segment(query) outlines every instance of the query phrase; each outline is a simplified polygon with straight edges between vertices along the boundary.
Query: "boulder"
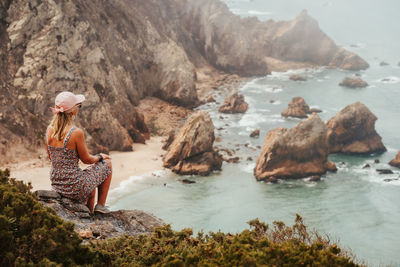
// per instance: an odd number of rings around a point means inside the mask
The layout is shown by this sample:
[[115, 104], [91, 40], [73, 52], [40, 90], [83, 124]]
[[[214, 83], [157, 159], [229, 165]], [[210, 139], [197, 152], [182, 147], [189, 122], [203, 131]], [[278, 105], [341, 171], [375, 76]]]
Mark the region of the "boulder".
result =
[[328, 160], [328, 156], [329, 148], [327, 140], [327, 127], [317, 114], [312, 114], [309, 118], [301, 122], [292, 129], [278, 128], [273, 130], [268, 133], [265, 139], [261, 154], [257, 160], [256, 166], [254, 170], [254, 174], [257, 180], [269, 180], [272, 178], [300, 178], [324, 174], [328, 171], [336, 171], [336, 165]]
[[83, 204], [75, 202], [67, 198], [63, 197], [54, 191], [43, 190], [39, 190], [34, 193], [38, 196], [38, 200], [46, 207], [51, 208], [63, 219], [74, 224], [75, 230], [83, 239], [103, 239], [119, 237], [123, 235], [132, 235], [136, 236], [142, 234], [148, 234], [152, 232], [154, 228], [163, 225], [163, 222], [159, 219], [152, 215], [138, 210], [123, 210], [113, 211], [108, 214], [90, 214], [88, 208]]
[[386, 152], [386, 149], [382, 142], [382, 138], [378, 134], [375, 129], [375, 122], [377, 118], [365, 105], [359, 102], [356, 102], [346, 107], [333, 117], [327, 122], [328, 131], [327, 136], [330, 149], [330, 153], [366, 154]]
[[220, 106], [219, 111], [219, 112], [224, 113], [242, 113], [246, 112], [248, 108], [248, 104], [245, 102], [244, 97], [243, 95], [235, 91], [233, 92], [227, 96], [222, 106]]
[[284, 117], [292, 117], [303, 118], [307, 118], [307, 114], [311, 113], [310, 112], [310, 109], [303, 98], [299, 97], [296, 97], [292, 99], [292, 101], [288, 104], [288, 108], [280, 114]]
[[213, 148], [213, 143], [215, 138], [214, 133], [214, 126], [209, 114], [204, 111], [198, 111], [190, 116], [178, 133], [169, 147], [167, 153], [164, 158], [163, 163], [164, 167], [169, 168], [176, 173], [183, 175], [188, 175], [192, 174], [199, 175], [207, 175], [214, 170], [221, 170], [222, 158]]
[[381, 63], [380, 61], [380, 66], [387, 66], [390, 64], [384, 61], [382, 61]]
[[259, 129], [255, 129], [250, 135], [250, 137], [258, 137], [260, 134], [260, 130]]
[[290, 76], [290, 80], [297, 81], [304, 81], [308, 80], [304, 77], [299, 75], [294, 74]]
[[363, 88], [368, 86], [368, 83], [364, 81], [360, 78], [350, 78], [346, 77], [343, 81], [338, 84], [341, 86], [352, 88]]
[[390, 169], [377, 169], [375, 170], [379, 173], [377, 174], [393, 174], [393, 171]]
[[396, 156], [393, 160], [389, 162], [390, 165], [396, 167], [400, 168], [400, 151], [399, 151]]
[[312, 113], [320, 113], [323, 111], [321, 109], [315, 108], [310, 108], [309, 112]]

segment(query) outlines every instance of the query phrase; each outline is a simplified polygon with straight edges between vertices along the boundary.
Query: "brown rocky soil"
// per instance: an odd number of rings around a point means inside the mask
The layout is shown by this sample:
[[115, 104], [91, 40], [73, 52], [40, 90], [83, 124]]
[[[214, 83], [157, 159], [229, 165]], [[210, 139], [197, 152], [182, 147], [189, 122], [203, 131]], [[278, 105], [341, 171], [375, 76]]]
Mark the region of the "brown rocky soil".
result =
[[192, 114], [187, 120], [184, 125], [176, 135], [163, 160], [164, 166], [179, 174], [185, 175], [189, 174], [204, 175], [208, 175], [212, 170], [221, 170], [222, 158], [214, 149], [213, 144], [215, 139], [214, 132], [214, 126], [208, 113], [204, 111], [199, 111]]
[[396, 167], [400, 168], [400, 151], [399, 151], [394, 159], [392, 161], [391, 160], [389, 164], [395, 167]]
[[301, 122], [292, 129], [278, 128], [273, 130], [268, 133], [265, 139], [261, 154], [257, 160], [256, 166], [254, 170], [254, 174], [257, 180], [274, 181], [278, 178], [300, 178], [323, 174], [329, 171], [336, 171], [336, 165], [328, 160], [328, 155], [327, 128], [322, 120], [315, 113], [307, 119]]
[[346, 107], [328, 121], [327, 124], [328, 130], [327, 135], [330, 149], [330, 153], [366, 154], [379, 153], [386, 151], [384, 144], [382, 143], [382, 139], [376, 131], [375, 128], [375, 123], [377, 118], [364, 104], [357, 102]]
[[303, 98], [299, 97], [294, 97], [290, 103], [288, 104], [288, 108], [280, 114], [284, 117], [292, 117], [303, 118], [307, 118], [309, 113], [311, 113], [310, 109], [308, 105]]

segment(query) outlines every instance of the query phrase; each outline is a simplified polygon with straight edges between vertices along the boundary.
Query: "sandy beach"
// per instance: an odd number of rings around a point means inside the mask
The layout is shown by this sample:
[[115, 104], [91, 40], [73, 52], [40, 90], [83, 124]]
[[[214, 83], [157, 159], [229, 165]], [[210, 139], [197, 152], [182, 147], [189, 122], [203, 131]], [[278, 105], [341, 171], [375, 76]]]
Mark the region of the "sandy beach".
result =
[[[132, 152], [124, 152], [112, 151], [110, 155], [112, 159], [113, 169], [113, 176], [110, 189], [118, 187], [121, 182], [128, 179], [133, 175], [143, 175], [152, 173], [153, 171], [162, 170], [162, 156], [165, 152], [162, 148], [162, 141], [165, 137], [160, 137], [153, 137], [144, 144], [134, 144]], [[11, 172], [11, 177], [27, 182], [31, 182], [34, 190], [50, 190], [51, 186], [49, 177], [50, 169], [50, 162], [46, 157], [43, 159], [37, 159], [1, 167], [1, 169], [9, 168]], [[86, 168], [83, 163], [80, 168]]]

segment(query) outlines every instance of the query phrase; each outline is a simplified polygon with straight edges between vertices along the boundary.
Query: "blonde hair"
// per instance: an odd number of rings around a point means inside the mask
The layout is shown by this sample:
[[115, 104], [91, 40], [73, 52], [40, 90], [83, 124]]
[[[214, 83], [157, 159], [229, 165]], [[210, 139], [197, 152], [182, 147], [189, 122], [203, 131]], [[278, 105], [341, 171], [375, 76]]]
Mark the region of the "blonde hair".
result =
[[64, 137], [65, 133], [64, 133], [66, 126], [68, 126], [73, 120], [73, 116], [72, 112], [66, 113], [68, 112], [59, 112], [58, 114], [54, 115], [54, 116], [49, 126], [53, 129], [53, 132], [51, 136], [52, 138], [56, 138], [57, 140], [62, 141]]

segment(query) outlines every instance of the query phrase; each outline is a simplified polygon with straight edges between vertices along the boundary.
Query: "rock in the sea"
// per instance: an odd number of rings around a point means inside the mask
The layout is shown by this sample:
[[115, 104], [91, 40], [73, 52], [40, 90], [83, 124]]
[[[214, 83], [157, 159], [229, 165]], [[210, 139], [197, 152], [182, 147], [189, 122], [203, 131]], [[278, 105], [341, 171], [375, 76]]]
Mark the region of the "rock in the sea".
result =
[[294, 74], [290, 76], [290, 80], [297, 81], [304, 81], [308, 80], [304, 77], [299, 75]]
[[327, 122], [328, 131], [327, 135], [330, 149], [330, 153], [366, 154], [379, 153], [386, 151], [384, 144], [382, 143], [382, 139], [376, 131], [375, 128], [375, 122], [377, 118], [365, 105], [359, 102], [356, 102], [346, 107], [333, 117]]
[[215, 137], [214, 134], [214, 126], [209, 114], [204, 111], [198, 111], [190, 116], [182, 127], [172, 143], [169, 147], [166, 155], [163, 161], [164, 166], [181, 175], [188, 175], [192, 174], [199, 175], [207, 175], [214, 170], [221, 170], [222, 160], [220, 155], [214, 150], [213, 145]]
[[381, 63], [380, 61], [380, 66], [387, 66], [390, 64], [384, 61], [382, 61]]
[[257, 180], [267, 180], [271, 178], [300, 178], [323, 174], [329, 171], [336, 171], [336, 165], [328, 160], [328, 155], [329, 149], [327, 139], [327, 127], [317, 114], [312, 114], [309, 118], [301, 122], [292, 129], [278, 128], [269, 132], [265, 139], [261, 154], [257, 160], [256, 166], [254, 170], [254, 174]]
[[380, 174], [393, 174], [393, 171], [389, 169], [376, 169], [376, 171]]
[[288, 108], [280, 114], [284, 117], [292, 117], [303, 118], [307, 118], [308, 114], [310, 113], [310, 109], [303, 98], [299, 97], [296, 97], [292, 99], [292, 101], [288, 104]]
[[389, 164], [395, 167], [396, 167], [400, 168], [400, 151], [399, 151], [394, 159], [389, 162]]
[[250, 137], [258, 137], [260, 134], [260, 129], [255, 129], [250, 135]]
[[315, 108], [310, 108], [309, 112], [312, 113], [320, 113], [323, 111], [321, 109]]
[[248, 104], [245, 102], [244, 97], [241, 93], [240, 95], [237, 91], [234, 91], [227, 96], [223, 104], [219, 109], [219, 112], [224, 113], [242, 113], [246, 112], [248, 108]]
[[359, 78], [352, 78], [346, 77], [343, 81], [338, 84], [341, 86], [352, 88], [363, 88], [368, 86], [368, 83]]
[[53, 191], [39, 190], [34, 193], [38, 196], [39, 201], [45, 206], [54, 209], [61, 218], [67, 221], [74, 223], [76, 232], [84, 239], [91, 239], [95, 238], [100, 239], [113, 238], [125, 235], [132, 235], [136, 236], [142, 234], [148, 234], [152, 232], [154, 228], [163, 225], [162, 221], [153, 215], [137, 210], [125, 210], [113, 211], [108, 214], [90, 214], [88, 209], [84, 204], [78, 203], [64, 197]]

